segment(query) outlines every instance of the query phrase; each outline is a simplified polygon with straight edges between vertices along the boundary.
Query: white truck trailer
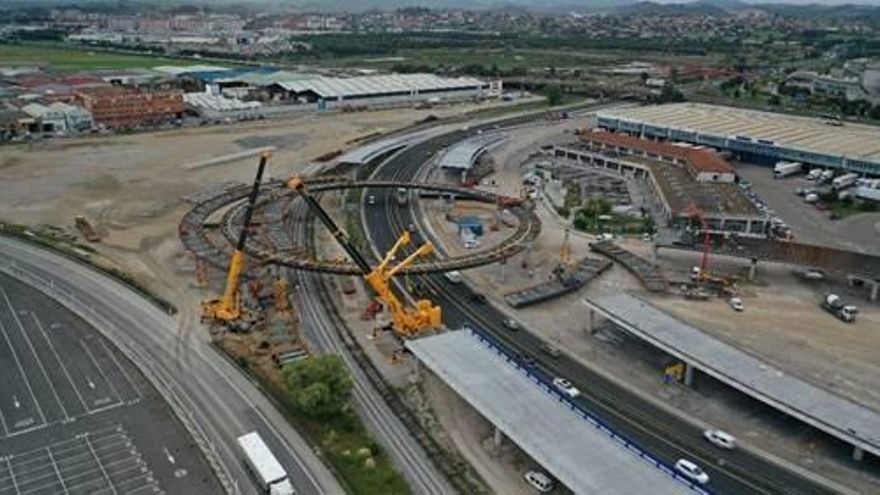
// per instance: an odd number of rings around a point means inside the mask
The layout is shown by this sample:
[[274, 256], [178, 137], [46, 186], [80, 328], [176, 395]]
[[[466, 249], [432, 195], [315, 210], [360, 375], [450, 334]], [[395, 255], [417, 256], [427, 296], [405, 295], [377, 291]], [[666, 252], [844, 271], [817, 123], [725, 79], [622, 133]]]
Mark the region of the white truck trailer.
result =
[[831, 181], [834, 177], [835, 173], [833, 169], [825, 169], [827, 170], [823, 170], [818, 180], [822, 183], [826, 183]]
[[849, 187], [853, 186], [858, 178], [858, 174], [852, 173], [842, 175], [833, 179], [832, 184], [832, 189], [835, 191], [840, 191]]
[[799, 162], [791, 162], [781, 161], [777, 162], [774, 168], [774, 178], [779, 179], [800, 173], [803, 169], [803, 164]]
[[256, 431], [245, 435], [238, 437], [237, 441], [244, 455], [247, 467], [259, 483], [263, 494], [270, 495], [295, 495], [294, 489], [285, 470]]

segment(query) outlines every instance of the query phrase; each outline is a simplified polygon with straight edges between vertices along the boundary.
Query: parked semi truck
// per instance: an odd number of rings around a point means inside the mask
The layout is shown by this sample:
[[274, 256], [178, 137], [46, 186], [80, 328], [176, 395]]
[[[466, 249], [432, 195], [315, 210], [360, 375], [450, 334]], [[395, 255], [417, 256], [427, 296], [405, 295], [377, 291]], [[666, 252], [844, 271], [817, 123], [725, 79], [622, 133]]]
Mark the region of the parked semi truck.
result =
[[779, 179], [800, 173], [803, 169], [803, 164], [799, 162], [793, 162], [781, 161], [776, 163], [774, 170], [774, 178]]
[[855, 185], [856, 181], [858, 178], [858, 174], [853, 173], [849, 173], [838, 177], [833, 179], [832, 183], [832, 187], [834, 191], [839, 191], [852, 186]]
[[294, 489], [285, 470], [263, 441], [257, 432], [251, 432], [236, 439], [244, 455], [247, 467], [259, 483], [263, 494], [270, 495], [295, 495]]
[[823, 172], [822, 169], [818, 168], [813, 168], [808, 172], [807, 176], [807, 180], [814, 181], [820, 179], [821, 176]]
[[826, 294], [823, 299], [821, 306], [825, 310], [839, 319], [845, 322], [851, 323], [855, 322], [855, 317], [858, 311], [856, 307], [852, 305], [847, 305], [840, 297], [835, 294]]
[[835, 172], [831, 169], [825, 169], [827, 170], [823, 170], [818, 180], [822, 183], [826, 183], [831, 181], [834, 177]]

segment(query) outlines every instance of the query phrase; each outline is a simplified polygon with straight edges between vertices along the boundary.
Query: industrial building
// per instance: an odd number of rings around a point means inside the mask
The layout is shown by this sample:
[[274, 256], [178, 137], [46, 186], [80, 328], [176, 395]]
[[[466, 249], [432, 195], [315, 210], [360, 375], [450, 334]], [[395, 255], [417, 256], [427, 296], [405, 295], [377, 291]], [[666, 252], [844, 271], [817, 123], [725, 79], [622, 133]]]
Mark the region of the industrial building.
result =
[[796, 161], [812, 166], [823, 167], [876, 176], [880, 175], [880, 128], [871, 126], [787, 115], [751, 110], [694, 103], [677, 103], [654, 106], [605, 110], [597, 113], [597, 127], [647, 138], [690, 143], [728, 151], [740, 160], [771, 164], [780, 161]]
[[135, 89], [119, 87], [96, 87], [76, 90], [76, 96], [82, 106], [92, 114], [95, 123], [109, 127], [125, 127], [160, 123], [181, 117], [186, 110], [186, 106], [182, 92], [175, 90], [157, 90]]
[[259, 72], [241, 74], [214, 80], [209, 91], [242, 97], [246, 94], [262, 99], [298, 104], [318, 104], [330, 107], [346, 104], [367, 105], [387, 103], [438, 100], [457, 100], [484, 97], [500, 94], [500, 85], [468, 77], [449, 78], [428, 74], [395, 74], [346, 77], [330, 77], [314, 74], [301, 74], [284, 71], [271, 73]]
[[695, 212], [700, 211], [710, 233], [766, 238], [770, 220], [756, 208], [735, 183], [735, 170], [713, 150], [658, 142], [626, 135], [601, 131], [580, 132], [580, 142], [556, 145], [553, 150], [554, 156], [570, 160], [582, 165], [615, 171], [622, 175], [644, 180], [651, 184], [654, 209], [662, 213], [664, 223], [670, 226], [684, 226], [690, 223]]

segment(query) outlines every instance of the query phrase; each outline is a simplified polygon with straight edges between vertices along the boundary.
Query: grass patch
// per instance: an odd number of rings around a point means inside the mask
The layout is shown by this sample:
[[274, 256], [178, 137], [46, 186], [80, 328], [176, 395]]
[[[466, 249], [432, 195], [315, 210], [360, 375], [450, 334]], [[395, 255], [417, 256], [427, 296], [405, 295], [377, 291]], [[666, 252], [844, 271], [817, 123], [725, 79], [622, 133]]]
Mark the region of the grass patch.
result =
[[878, 209], [876, 204], [868, 202], [858, 202], [843, 200], [840, 200], [829, 203], [829, 209], [832, 213], [837, 215], [841, 218], [844, 218], [862, 213], [876, 212]]
[[171, 64], [182, 65], [181, 60], [147, 55], [122, 54], [66, 48], [52, 44], [0, 44], [0, 65], [23, 65], [46, 64], [59, 71], [78, 71], [82, 70], [148, 68], [160, 65]]
[[653, 222], [650, 216], [643, 217], [632, 215], [627, 215], [614, 213], [610, 213], [603, 215], [611, 218], [600, 221], [599, 216], [587, 214], [584, 210], [580, 210], [576, 212], [573, 224], [576, 229], [586, 232], [596, 234], [600, 233], [633, 234], [652, 232], [653, 228]]

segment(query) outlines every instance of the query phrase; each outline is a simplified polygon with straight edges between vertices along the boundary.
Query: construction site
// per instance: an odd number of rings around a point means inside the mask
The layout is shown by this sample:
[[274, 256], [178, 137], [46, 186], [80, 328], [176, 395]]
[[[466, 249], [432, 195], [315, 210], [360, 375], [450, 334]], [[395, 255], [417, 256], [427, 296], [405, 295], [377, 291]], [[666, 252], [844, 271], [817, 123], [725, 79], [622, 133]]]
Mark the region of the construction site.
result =
[[[652, 490], [656, 493], [867, 493], [880, 490], [880, 370], [875, 351], [880, 343], [880, 242], [854, 249], [799, 240], [797, 221], [768, 210], [743, 183], [743, 168], [759, 189], [760, 174], [774, 175], [709, 147], [598, 129], [596, 113], [629, 112], [627, 104], [591, 102], [579, 108], [499, 117], [464, 117], [451, 108], [410, 109], [308, 117], [292, 121], [48, 143], [3, 153], [0, 176], [7, 187], [0, 199], [5, 218], [46, 232], [61, 229], [95, 251], [95, 262], [124, 271], [175, 307], [182, 339], [209, 342], [270, 390], [283, 389], [283, 367], [320, 354], [340, 354], [353, 377], [355, 409], [415, 493], [532, 493], [546, 485], [560, 493]], [[717, 430], [736, 437], [736, 449], [720, 450], [706, 435]], [[706, 480], [681, 467], [682, 458], [699, 464]]]

